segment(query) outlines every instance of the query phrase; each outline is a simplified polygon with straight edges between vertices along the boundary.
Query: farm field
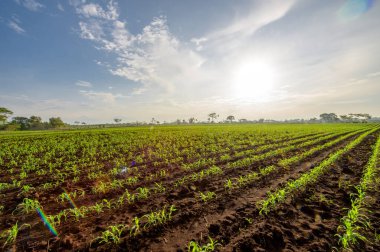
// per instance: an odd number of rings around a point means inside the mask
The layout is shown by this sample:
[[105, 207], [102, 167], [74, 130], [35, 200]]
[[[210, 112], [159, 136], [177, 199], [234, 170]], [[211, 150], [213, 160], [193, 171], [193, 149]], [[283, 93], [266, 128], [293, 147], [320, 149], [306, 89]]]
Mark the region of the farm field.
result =
[[96, 130], [79, 130], [7, 133], [0, 134], [0, 246], [5, 251], [280, 251], [329, 251], [333, 250], [380, 251], [380, 153], [380, 124], [336, 124], [239, 124], [137, 127]]

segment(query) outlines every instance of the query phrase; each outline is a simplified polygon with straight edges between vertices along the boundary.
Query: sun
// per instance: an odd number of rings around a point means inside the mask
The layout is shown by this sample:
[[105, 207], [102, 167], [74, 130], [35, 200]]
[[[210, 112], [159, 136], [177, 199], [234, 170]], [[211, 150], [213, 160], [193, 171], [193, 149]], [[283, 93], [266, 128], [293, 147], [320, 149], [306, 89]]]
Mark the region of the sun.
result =
[[232, 80], [234, 96], [239, 99], [247, 100], [260, 101], [267, 101], [273, 91], [274, 87], [275, 77], [275, 70], [271, 65], [266, 62], [262, 61], [251, 61], [243, 61], [235, 70], [233, 74], [233, 80]]

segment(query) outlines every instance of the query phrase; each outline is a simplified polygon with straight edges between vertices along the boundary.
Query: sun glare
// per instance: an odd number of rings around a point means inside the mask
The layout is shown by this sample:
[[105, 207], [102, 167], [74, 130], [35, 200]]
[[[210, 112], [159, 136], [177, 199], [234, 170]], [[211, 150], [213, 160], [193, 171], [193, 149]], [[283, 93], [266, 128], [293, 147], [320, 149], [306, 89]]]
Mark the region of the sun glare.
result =
[[263, 101], [267, 100], [270, 96], [273, 89], [275, 78], [275, 72], [272, 66], [266, 62], [258, 61], [247, 61], [240, 64], [237, 68], [234, 73], [233, 82], [233, 89], [235, 97], [241, 99], [257, 101]]

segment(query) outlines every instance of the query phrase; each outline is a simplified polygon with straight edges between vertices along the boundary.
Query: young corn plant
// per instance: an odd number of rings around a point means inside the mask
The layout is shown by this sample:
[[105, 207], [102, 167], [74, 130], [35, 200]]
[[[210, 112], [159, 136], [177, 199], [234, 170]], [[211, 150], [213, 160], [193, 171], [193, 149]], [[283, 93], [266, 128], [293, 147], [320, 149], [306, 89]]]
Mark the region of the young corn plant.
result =
[[165, 223], [170, 220], [171, 220], [172, 213], [176, 211], [177, 210], [174, 205], [171, 205], [168, 212], [166, 209], [166, 206], [161, 210], [154, 212], [152, 212], [143, 216], [146, 220], [146, 225], [145, 223], [144, 228], [148, 226], [154, 226], [161, 225]]
[[140, 230], [140, 219], [138, 217], [134, 217], [133, 221], [133, 225], [130, 229], [130, 235], [133, 236], [137, 236], [139, 234]]
[[228, 190], [233, 188], [233, 181], [232, 183], [231, 179], [227, 179], [225, 184], [224, 185], [225, 188], [228, 189]]
[[210, 242], [205, 245], [200, 245], [196, 242], [191, 240], [188, 246], [188, 252], [210, 252], [215, 250], [217, 246], [221, 245], [215, 240], [214, 240], [210, 237], [208, 237]]
[[121, 241], [120, 240], [122, 233], [126, 228], [126, 226], [122, 224], [118, 224], [120, 225], [109, 226], [107, 230], [101, 233], [101, 236], [100, 236], [94, 239], [99, 241], [99, 243], [104, 243], [108, 244], [109, 243], [117, 244]]
[[18, 233], [24, 226], [26, 227], [30, 227], [30, 225], [28, 224], [22, 224], [19, 228], [17, 221], [16, 224], [11, 227], [10, 229], [6, 230], [1, 233], [0, 232], [0, 237], [1, 239], [5, 238], [5, 243], [4, 241], [3, 248], [5, 248], [8, 244], [12, 244], [16, 242], [17, 237]]
[[206, 202], [216, 197], [216, 194], [217, 193], [208, 191], [204, 193], [202, 192], [200, 192], [200, 197], [203, 202]]
[[38, 200], [33, 200], [28, 198], [24, 198], [22, 203], [18, 205], [16, 209], [15, 210], [22, 212], [20, 213], [25, 213], [27, 214], [34, 211], [38, 208], [42, 209], [42, 207], [39, 202]]
[[137, 188], [138, 193], [137, 195], [138, 199], [147, 199], [149, 195], [150, 192], [148, 188], [144, 187], [141, 188], [140, 186], [139, 188]]

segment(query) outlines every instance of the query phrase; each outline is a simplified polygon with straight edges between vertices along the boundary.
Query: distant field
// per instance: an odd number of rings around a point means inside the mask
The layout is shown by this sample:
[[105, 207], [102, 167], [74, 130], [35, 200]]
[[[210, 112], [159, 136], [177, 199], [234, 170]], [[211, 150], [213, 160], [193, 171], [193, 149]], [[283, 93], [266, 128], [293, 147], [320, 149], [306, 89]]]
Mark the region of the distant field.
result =
[[4, 250], [31, 251], [115, 251], [278, 251], [285, 249], [296, 251], [327, 251], [351, 248], [355, 251], [380, 251], [380, 156], [380, 124], [320, 124], [232, 125], [161, 126], [120, 128], [97, 130], [78, 130], [4, 133], [0, 134], [0, 245]]

